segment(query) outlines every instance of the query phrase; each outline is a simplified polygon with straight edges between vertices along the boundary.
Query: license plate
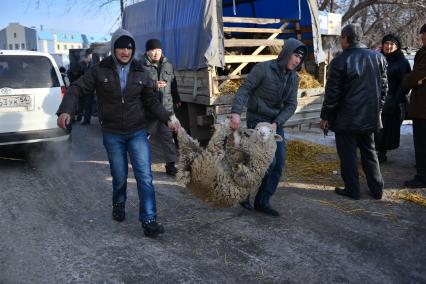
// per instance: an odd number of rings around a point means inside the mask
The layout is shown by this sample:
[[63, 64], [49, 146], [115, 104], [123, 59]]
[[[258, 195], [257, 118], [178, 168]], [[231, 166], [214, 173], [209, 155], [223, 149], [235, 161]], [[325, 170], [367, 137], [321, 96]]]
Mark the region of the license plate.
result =
[[20, 96], [0, 96], [0, 108], [19, 107], [30, 107], [31, 105], [31, 96], [27, 95], [24, 95]]

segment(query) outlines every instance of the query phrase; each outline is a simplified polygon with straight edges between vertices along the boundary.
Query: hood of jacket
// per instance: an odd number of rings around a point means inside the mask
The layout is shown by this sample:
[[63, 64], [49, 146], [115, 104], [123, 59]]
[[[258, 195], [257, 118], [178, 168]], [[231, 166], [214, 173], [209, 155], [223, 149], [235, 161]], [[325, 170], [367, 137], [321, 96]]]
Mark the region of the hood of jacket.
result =
[[132, 62], [135, 55], [136, 48], [135, 44], [135, 40], [131, 33], [126, 30], [119, 28], [113, 34], [111, 38], [110, 45], [112, 58], [113, 58], [115, 63], [121, 65], [115, 55], [115, 52], [114, 47], [115, 43], [120, 37], [124, 36], [128, 36], [133, 42], [133, 49], [132, 56], [128, 63], [126, 65], [130, 64]]
[[300, 63], [297, 67], [296, 70], [298, 70], [306, 57], [307, 53], [307, 47], [300, 41], [293, 38], [284, 41], [284, 46], [277, 59], [277, 62], [280, 67], [280, 68], [284, 68], [287, 64], [290, 58], [293, 53], [298, 47], [303, 46], [305, 53]]

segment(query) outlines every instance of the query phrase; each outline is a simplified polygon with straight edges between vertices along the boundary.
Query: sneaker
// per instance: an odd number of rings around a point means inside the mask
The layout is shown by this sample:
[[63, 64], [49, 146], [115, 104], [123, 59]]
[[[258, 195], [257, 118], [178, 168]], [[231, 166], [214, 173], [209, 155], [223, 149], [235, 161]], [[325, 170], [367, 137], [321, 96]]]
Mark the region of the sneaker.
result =
[[167, 174], [172, 176], [176, 176], [177, 172], [177, 170], [175, 166], [175, 163], [174, 162], [170, 162], [165, 165], [166, 173]]
[[278, 211], [274, 209], [269, 205], [267, 206], [261, 206], [255, 205], [254, 208], [255, 210], [265, 214], [268, 215], [275, 217], [279, 217], [280, 215]]
[[143, 221], [142, 226], [145, 236], [152, 238], [154, 238], [158, 236], [160, 234], [164, 233], [164, 227], [160, 224], [155, 221], [157, 220], [150, 220], [145, 222], [144, 223]]
[[426, 183], [419, 179], [419, 178], [416, 177], [411, 180], [407, 181], [404, 182], [404, 186], [408, 188], [426, 188]]
[[125, 204], [123, 203], [115, 203], [113, 204], [112, 217], [114, 221], [120, 222], [124, 221], [125, 217]]
[[352, 198], [353, 199], [358, 200], [361, 198], [358, 196], [356, 196], [348, 192], [346, 189], [337, 187], [335, 189], [335, 193], [341, 195]]

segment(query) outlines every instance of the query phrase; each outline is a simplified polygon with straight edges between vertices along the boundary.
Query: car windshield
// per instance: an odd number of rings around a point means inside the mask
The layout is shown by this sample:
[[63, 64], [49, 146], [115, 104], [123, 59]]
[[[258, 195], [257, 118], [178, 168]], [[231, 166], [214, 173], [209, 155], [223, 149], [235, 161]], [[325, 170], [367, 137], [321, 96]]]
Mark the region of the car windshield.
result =
[[60, 85], [56, 72], [49, 58], [42, 56], [3, 55], [2, 55], [0, 57], [0, 88], [8, 87], [13, 89], [28, 88], [44, 88], [59, 87]]

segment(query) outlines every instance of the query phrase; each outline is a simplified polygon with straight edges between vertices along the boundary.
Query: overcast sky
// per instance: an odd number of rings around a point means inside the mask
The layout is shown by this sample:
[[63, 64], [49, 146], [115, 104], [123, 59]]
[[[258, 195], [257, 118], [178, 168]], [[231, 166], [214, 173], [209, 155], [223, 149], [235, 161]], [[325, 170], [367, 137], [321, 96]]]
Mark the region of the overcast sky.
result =
[[38, 30], [42, 24], [45, 29], [55, 29], [97, 35], [107, 35], [114, 31], [119, 25], [120, 7], [119, 1], [114, 1], [110, 4], [100, 9], [98, 4], [104, 2], [100, 0], [38, 0], [0, 0], [0, 29], [5, 28], [10, 22], [18, 22], [22, 25], [29, 27], [35, 26]]

